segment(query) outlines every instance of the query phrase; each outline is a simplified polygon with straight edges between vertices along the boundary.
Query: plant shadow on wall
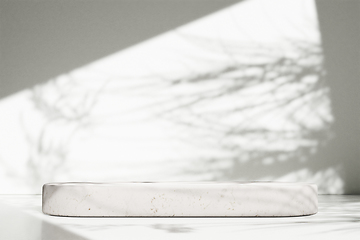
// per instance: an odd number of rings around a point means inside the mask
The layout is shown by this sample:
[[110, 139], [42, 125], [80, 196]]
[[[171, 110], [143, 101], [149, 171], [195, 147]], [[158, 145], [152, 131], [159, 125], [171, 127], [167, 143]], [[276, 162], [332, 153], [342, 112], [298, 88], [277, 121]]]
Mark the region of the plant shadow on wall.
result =
[[[210, 154], [192, 159], [190, 165], [186, 165], [177, 171], [179, 175], [192, 176], [202, 176], [202, 180], [270, 180], [279, 178], [290, 174], [290, 180], [299, 181], [311, 178], [318, 182], [321, 191], [331, 191], [328, 187], [341, 188], [341, 183], [336, 182], [335, 165], [317, 158], [317, 154], [326, 144], [331, 136], [331, 125], [333, 121], [330, 106], [329, 89], [324, 77], [322, 49], [320, 45], [309, 42], [289, 41], [287, 52], [280, 52], [277, 46], [243, 45], [230, 42], [221, 42], [221, 50], [206, 49], [210, 52], [217, 52], [228, 60], [219, 65], [206, 58], [195, 60], [208, 64], [210, 71], [194, 75], [189, 67], [189, 76], [173, 79], [157, 76], [163, 83], [160, 90], [155, 86], [140, 85], [134, 88], [143, 92], [166, 92], [167, 96], [165, 101], [147, 104], [120, 115], [152, 110], [149, 118], [166, 120], [186, 130], [192, 137], [183, 139], [187, 145], [216, 151]], [[113, 88], [110, 83], [125, 80], [114, 75], [95, 84], [86, 84], [66, 75], [33, 89], [31, 100], [37, 111], [42, 113], [38, 131], [31, 134], [31, 129], [23, 124], [30, 149], [28, 165], [36, 182], [50, 181], [60, 172], [66, 173], [66, 161], [72, 146], [72, 140], [79, 132], [90, 131], [98, 125], [106, 124], [102, 116], [92, 111], [103, 96], [129, 94], [135, 89]], [[180, 34], [184, 39], [204, 47], [212, 46], [214, 40]], [[113, 116], [119, 114], [114, 109]], [[177, 91], [184, 88], [192, 90]]]
[[[208, 180], [273, 180], [288, 174], [285, 180], [298, 181], [311, 179], [319, 184], [320, 192], [335, 192], [342, 188], [342, 182], [336, 174], [336, 164], [329, 160], [319, 159], [319, 152], [327, 148], [326, 144], [332, 137], [331, 127], [333, 120], [331, 112], [329, 90], [326, 81], [323, 66], [323, 56], [321, 46], [312, 42], [288, 41], [290, 52], [280, 53], [278, 46], [263, 46], [255, 45], [239, 46], [233, 43], [223, 43], [224, 49], [224, 54], [228, 56], [228, 64], [224, 67], [219, 66], [213, 67], [214, 71], [181, 79], [172, 80], [172, 88], [181, 85], [202, 86], [205, 82], [218, 81], [223, 85], [207, 91], [201, 91], [191, 95], [186, 94], [175, 97], [177, 102], [181, 99], [182, 104], [174, 104], [174, 107], [160, 113], [159, 116], [194, 129], [203, 129], [196, 132], [199, 139], [210, 139], [204, 143], [197, 142], [198, 145], [206, 145], [209, 149], [220, 148], [224, 154], [217, 156], [195, 160], [192, 165], [184, 171], [192, 175], [199, 175], [204, 174]], [[198, 44], [204, 46], [210, 46], [212, 42], [192, 36], [185, 36]], [[238, 60], [233, 55], [241, 55], [245, 60]]]
[[[173, 31], [181, 40], [200, 52], [190, 51], [179, 53], [178, 65], [185, 69], [186, 74], [167, 74], [157, 73], [140, 76], [123, 76], [99, 73], [94, 70], [88, 74], [91, 78], [80, 77], [73, 73], [59, 77], [33, 89], [30, 99], [36, 112], [40, 113], [37, 126], [28, 126], [25, 113], [22, 118], [23, 127], [30, 150], [28, 165], [35, 185], [47, 181], [53, 181], [59, 173], [69, 174], [66, 162], [78, 142], [81, 135], [104, 140], [98, 151], [108, 151], [102, 148], [106, 143], [104, 136], [97, 136], [99, 128], [112, 127], [116, 128], [137, 121], [139, 129], [134, 128], [135, 142], [141, 150], [140, 139], [148, 137], [152, 142], [151, 135], [145, 136], [143, 125], [157, 121], [161, 123], [150, 126], [147, 130], [156, 125], [156, 132], [165, 132], [161, 124], [165, 123], [171, 127], [172, 134], [170, 138], [161, 140], [159, 145], [172, 141], [182, 144], [181, 150], [171, 155], [181, 155], [182, 163], [174, 163], [170, 168], [176, 169], [173, 174], [188, 180], [260, 180], [313, 181], [318, 184], [320, 192], [335, 193], [341, 192], [343, 187], [343, 177], [338, 170], [339, 165], [331, 158], [327, 160], [328, 143], [333, 136], [332, 130], [334, 121], [330, 104], [330, 90], [325, 77], [322, 48], [320, 42], [295, 39], [282, 39], [278, 42], [270, 43], [259, 43], [255, 41], [241, 41], [218, 38], [211, 38], [179, 31]], [[121, 131], [114, 137], [122, 140], [121, 144], [130, 144]], [[175, 160], [168, 156], [156, 155], [171, 163]], [[106, 114], [100, 109], [105, 105], [110, 107]], [[130, 96], [130, 102], [123, 96]], [[123, 147], [125, 152], [131, 147]], [[158, 164], [166, 172], [164, 165]], [[123, 161], [119, 156], [116, 161]]]
[[76, 80], [69, 76], [65, 78], [59, 78], [54, 81], [49, 81], [48, 83], [34, 87], [30, 96], [30, 100], [33, 104], [34, 110], [40, 114], [35, 116], [37, 124], [29, 126], [26, 118], [29, 113], [24, 113], [19, 117], [26, 141], [29, 147], [27, 166], [30, 171], [30, 175], [31, 185], [36, 189], [45, 182], [54, 181], [57, 175], [66, 174], [68, 170], [66, 163], [68, 156], [71, 151], [72, 141], [79, 132], [91, 129], [91, 113], [97, 102], [98, 98], [106, 84], [101, 83], [101, 86], [91, 87], [84, 89], [84, 85], [81, 85], [82, 92], [78, 92], [78, 86]]

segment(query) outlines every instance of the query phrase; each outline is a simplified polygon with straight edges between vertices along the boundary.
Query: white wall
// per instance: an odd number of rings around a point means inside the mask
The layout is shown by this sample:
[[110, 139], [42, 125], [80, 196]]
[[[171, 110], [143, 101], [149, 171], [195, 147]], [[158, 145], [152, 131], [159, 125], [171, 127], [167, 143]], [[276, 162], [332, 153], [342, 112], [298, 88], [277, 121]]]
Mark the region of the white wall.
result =
[[[339, 133], [333, 127], [337, 122], [333, 109], [331, 85], [327, 78], [316, 6], [314, 1], [254, 0], [242, 2], [121, 51], [115, 52], [92, 63], [71, 70], [33, 87], [4, 98], [0, 102], [0, 129], [1, 193], [38, 193], [45, 182], [54, 181], [216, 181], [241, 180], [309, 181], [317, 183], [321, 193], [349, 193], [347, 186], [358, 182], [356, 178], [346, 182], [344, 167], [348, 162], [331, 159], [331, 151], [328, 147]], [[356, 167], [360, 164], [353, 159], [348, 160]]]

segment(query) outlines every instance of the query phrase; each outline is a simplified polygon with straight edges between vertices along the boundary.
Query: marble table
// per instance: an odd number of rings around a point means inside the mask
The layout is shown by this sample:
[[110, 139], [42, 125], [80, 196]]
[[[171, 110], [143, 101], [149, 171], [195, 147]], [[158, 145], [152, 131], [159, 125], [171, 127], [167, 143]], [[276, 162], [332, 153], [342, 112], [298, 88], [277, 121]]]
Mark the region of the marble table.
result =
[[76, 240], [85, 239], [105, 239], [109, 240], [122, 239], [185, 239], [189, 240], [208, 239], [265, 239], [313, 239], [355, 239], [359, 239], [360, 233], [360, 195], [318, 195], [318, 213], [310, 216], [296, 217], [267, 217], [263, 218], [255, 217], [240, 218], [236, 217], [225, 218], [221, 217], [182, 217], [178, 218], [150, 217], [123, 217], [113, 218], [91, 217], [76, 218], [72, 217], [54, 217], [42, 213], [42, 195], [0, 195], [0, 239], [12, 240], [19, 239], [33, 240], [44, 239], [72, 239]]

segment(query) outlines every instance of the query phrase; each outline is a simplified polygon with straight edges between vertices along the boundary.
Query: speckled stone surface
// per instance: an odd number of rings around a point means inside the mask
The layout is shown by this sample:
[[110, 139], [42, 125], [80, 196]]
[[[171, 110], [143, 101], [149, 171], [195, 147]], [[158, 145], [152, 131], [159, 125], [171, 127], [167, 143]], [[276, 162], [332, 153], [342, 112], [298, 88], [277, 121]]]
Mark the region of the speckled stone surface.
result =
[[240, 217], [245, 216], [259, 217], [286, 216], [298, 216], [311, 215], [317, 213], [318, 209], [317, 187], [315, 184], [303, 183], [250, 182], [211, 182], [207, 183], [197, 182], [160, 182], [158, 183], [48, 183], [43, 186], [42, 205], [42, 210], [44, 214], [59, 216], [94, 216], [109, 217], [144, 216], [148, 217], [213, 216], [223, 217], [228, 216]]

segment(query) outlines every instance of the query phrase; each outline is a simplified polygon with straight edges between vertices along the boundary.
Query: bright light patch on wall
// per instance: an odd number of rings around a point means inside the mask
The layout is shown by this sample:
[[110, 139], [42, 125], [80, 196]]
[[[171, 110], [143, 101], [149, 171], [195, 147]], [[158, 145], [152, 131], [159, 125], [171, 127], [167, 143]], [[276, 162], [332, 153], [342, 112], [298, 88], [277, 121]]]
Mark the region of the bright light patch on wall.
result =
[[[117, 53], [22, 92], [0, 102], [0, 126], [2, 134], [0, 138], [0, 160], [3, 167], [0, 187], [7, 192], [39, 192], [42, 183], [52, 181], [146, 181], [169, 180], [279, 180], [314, 181], [319, 185], [321, 192], [340, 193], [342, 188], [341, 178], [324, 163], [323, 172], [310, 169], [319, 146], [325, 144], [330, 136], [329, 129], [333, 121], [328, 94], [329, 90], [323, 76], [323, 57], [314, 1], [254, 0], [240, 3], [123, 51]], [[335, 188], [321, 178], [322, 174], [330, 174], [337, 184]]]

